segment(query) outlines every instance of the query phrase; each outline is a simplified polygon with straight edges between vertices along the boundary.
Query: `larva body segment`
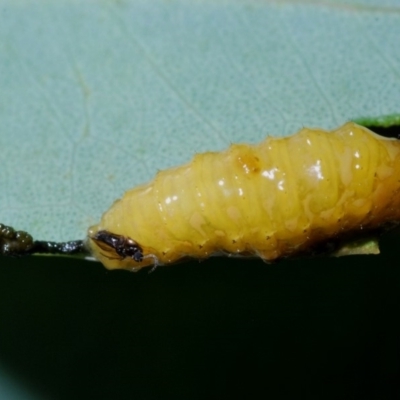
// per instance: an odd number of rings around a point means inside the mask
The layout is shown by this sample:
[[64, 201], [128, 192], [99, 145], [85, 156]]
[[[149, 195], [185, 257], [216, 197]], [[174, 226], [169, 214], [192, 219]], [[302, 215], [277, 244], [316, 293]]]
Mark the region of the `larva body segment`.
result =
[[221, 153], [211, 152], [196, 155], [190, 164], [159, 172], [153, 181], [130, 190], [103, 215], [100, 223], [89, 230], [88, 244], [94, 256], [110, 269], [121, 268], [135, 270], [145, 266], [171, 264], [187, 257], [206, 258], [214, 254], [225, 253], [233, 255], [258, 256], [267, 261], [303, 253], [317, 246], [347, 235], [373, 231], [389, 224], [400, 221], [400, 141], [380, 137], [367, 129], [352, 123], [348, 123], [334, 131], [328, 132], [317, 129], [304, 129], [292, 136], [284, 138], [267, 138], [258, 145], [235, 144]]

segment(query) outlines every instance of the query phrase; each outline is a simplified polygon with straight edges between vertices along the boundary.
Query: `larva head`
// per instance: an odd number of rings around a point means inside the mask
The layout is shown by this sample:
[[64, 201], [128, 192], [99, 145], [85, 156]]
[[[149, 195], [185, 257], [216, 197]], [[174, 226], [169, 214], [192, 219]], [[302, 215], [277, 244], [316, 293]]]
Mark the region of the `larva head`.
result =
[[108, 269], [123, 268], [133, 270], [137, 270], [145, 266], [153, 265], [157, 265], [157, 260], [146, 252], [146, 249], [129, 237], [113, 233], [106, 230], [97, 230], [96, 227], [91, 227], [89, 231], [88, 244], [95, 258], [102, 262]]
[[91, 239], [102, 249], [107, 252], [115, 253], [115, 255], [121, 259], [128, 257], [132, 258], [134, 261], [139, 262], [143, 260], [142, 248], [134, 241], [132, 239], [103, 230], [96, 233]]

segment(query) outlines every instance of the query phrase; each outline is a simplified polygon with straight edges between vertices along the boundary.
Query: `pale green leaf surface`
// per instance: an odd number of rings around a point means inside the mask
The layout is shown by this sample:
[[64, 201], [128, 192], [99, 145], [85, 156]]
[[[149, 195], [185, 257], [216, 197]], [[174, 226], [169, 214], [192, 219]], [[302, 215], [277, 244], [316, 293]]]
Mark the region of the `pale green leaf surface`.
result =
[[39, 398], [38, 396], [34, 396], [29, 391], [29, 389], [25, 388], [22, 382], [18, 382], [14, 377], [10, 376], [9, 372], [0, 368], [0, 398], [6, 400], [28, 400], [26, 399], [34, 400]]
[[60, 241], [83, 238], [89, 225], [97, 222], [103, 212], [126, 190], [153, 177], [157, 170], [189, 161], [194, 153], [209, 150], [220, 150], [237, 141], [258, 142], [268, 134], [279, 135], [293, 133], [303, 126], [319, 126], [331, 129], [351, 119], [399, 113], [400, 99], [400, 6], [398, 1], [307, 1], [303, 2], [154, 0], [88, 1], [3, 1], [0, 8], [0, 119], [1, 123], [0, 222], [30, 232], [35, 238]]

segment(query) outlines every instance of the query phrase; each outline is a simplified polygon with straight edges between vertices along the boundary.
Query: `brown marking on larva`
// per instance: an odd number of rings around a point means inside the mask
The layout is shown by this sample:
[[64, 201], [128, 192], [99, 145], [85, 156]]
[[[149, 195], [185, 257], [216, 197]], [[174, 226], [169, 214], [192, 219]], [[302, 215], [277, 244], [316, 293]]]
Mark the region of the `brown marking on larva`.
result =
[[255, 155], [253, 150], [251, 147], [244, 145], [232, 145], [232, 151], [238, 152], [237, 161], [241, 169], [242, 169], [248, 174], [255, 174], [260, 172], [260, 158]]
[[[130, 238], [122, 235], [115, 234], [105, 230], [101, 230], [94, 235], [91, 239], [103, 250], [107, 253], [114, 252], [117, 256], [118, 254], [120, 261], [127, 257], [131, 258], [137, 262], [141, 262], [143, 259], [143, 251], [140, 245]], [[106, 254], [104, 254], [107, 258], [112, 259], [119, 259], [110, 256]]]

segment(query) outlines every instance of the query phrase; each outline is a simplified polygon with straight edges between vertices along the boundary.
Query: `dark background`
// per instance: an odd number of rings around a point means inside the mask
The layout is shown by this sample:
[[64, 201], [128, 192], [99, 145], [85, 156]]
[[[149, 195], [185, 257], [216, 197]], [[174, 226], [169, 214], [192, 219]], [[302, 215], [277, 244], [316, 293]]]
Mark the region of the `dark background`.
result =
[[390, 399], [399, 399], [400, 357], [400, 236], [398, 232], [384, 236], [381, 256], [353, 256], [341, 258], [320, 258], [286, 261], [268, 265], [259, 260], [216, 258], [200, 263], [195, 261], [169, 267], [160, 267], [150, 274], [147, 269], [137, 273], [105, 270], [100, 264], [56, 257], [37, 257], [16, 259], [0, 258], [0, 362], [10, 373], [33, 392], [49, 399], [200, 399], [219, 398]]

